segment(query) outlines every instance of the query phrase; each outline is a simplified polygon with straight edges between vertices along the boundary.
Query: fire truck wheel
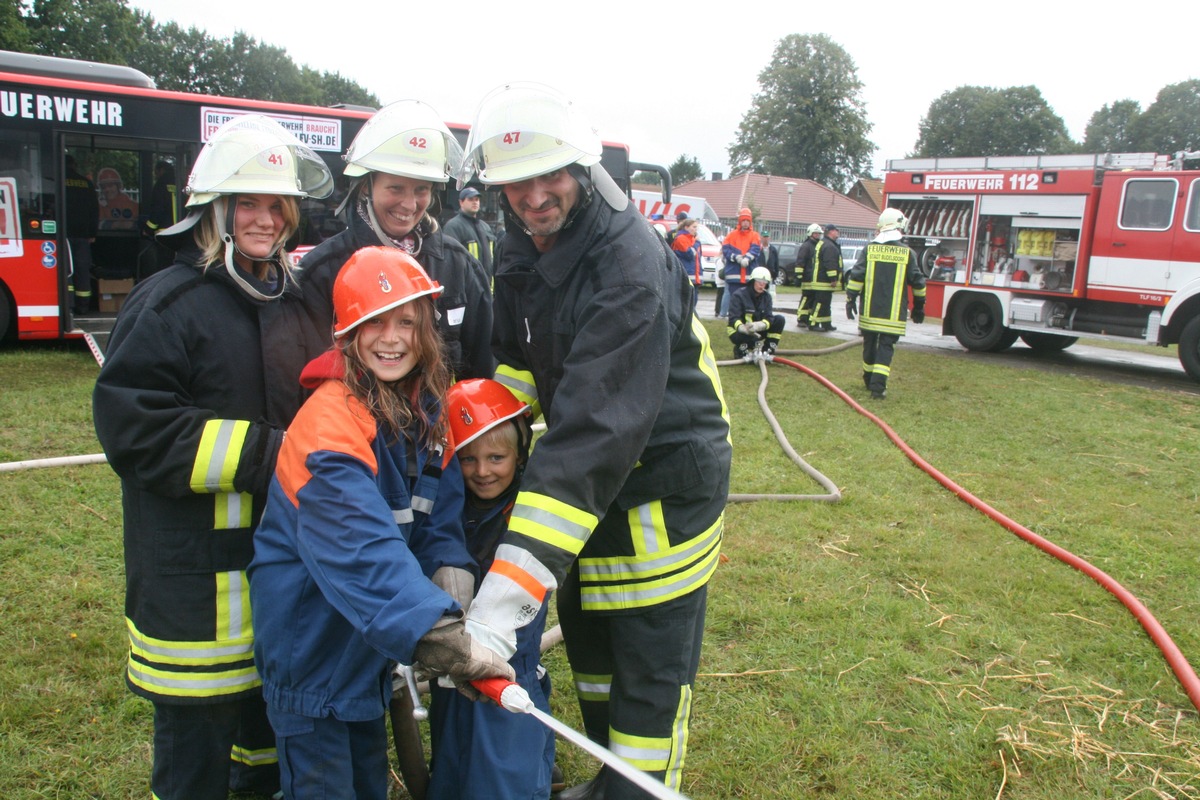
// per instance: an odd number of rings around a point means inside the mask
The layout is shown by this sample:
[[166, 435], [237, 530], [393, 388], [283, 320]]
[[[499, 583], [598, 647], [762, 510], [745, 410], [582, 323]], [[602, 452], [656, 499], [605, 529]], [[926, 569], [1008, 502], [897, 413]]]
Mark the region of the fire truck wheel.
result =
[[1020, 339], [1033, 350], [1039, 352], [1055, 352], [1067, 349], [1078, 341], [1078, 337], [1063, 336], [1052, 334], [1030, 332], [1020, 333]]
[[985, 295], [974, 295], [958, 298], [953, 313], [954, 336], [965, 349], [973, 351], [998, 352], [1006, 349], [1016, 342], [1018, 334], [1005, 327], [1002, 322], [1002, 308], [995, 298]]
[[1180, 335], [1178, 346], [1179, 359], [1186, 373], [1195, 380], [1200, 380], [1200, 316], [1195, 316], [1185, 325]]

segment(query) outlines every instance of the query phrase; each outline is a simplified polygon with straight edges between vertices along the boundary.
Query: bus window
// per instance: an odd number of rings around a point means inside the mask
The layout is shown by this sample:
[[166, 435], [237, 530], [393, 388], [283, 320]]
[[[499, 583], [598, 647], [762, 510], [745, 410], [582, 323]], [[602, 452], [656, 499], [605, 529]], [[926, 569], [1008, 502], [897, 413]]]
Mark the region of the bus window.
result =
[[[46, 191], [37, 134], [6, 131], [0, 141], [0, 178], [10, 179], [15, 193], [15, 205], [21, 225], [20, 233], [9, 228], [16, 228], [6, 220], [5, 231], [23, 238], [30, 235], [40, 235], [40, 221], [46, 217], [53, 218], [54, 192], [52, 188]], [[5, 198], [6, 209], [14, 200]]]

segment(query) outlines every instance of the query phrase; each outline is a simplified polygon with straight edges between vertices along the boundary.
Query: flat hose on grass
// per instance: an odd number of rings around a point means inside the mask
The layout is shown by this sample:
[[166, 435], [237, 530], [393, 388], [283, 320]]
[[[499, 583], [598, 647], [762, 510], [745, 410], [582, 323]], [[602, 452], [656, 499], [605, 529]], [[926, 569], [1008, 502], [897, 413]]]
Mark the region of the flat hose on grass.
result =
[[1161, 652], [1195, 708], [1200, 712], [1200, 679], [1165, 629], [1136, 597], [1113, 578], [1086, 561], [1042, 537], [1003, 514], [956, 483], [922, 458], [884, 422], [819, 373], [799, 363], [776, 356], [774, 363], [791, 367], [811, 377], [838, 396], [856, 411], [877, 425], [894, 444], [917, 466], [966, 503], [1027, 542], [1090, 577], [1119, 600], [1134, 616]]

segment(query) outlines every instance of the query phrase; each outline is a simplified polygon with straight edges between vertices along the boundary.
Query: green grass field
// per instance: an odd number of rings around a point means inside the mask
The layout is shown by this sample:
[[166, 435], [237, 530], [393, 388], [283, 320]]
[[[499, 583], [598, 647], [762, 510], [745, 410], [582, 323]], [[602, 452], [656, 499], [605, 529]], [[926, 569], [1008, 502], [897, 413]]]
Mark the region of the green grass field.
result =
[[[1095, 798], [1200, 798], [1200, 728], [1197, 713], [1158, 650], [1131, 614], [1095, 582], [1007, 532], [920, 472], [874, 424], [814, 380], [782, 365], [771, 365], [766, 395], [795, 449], [843, 491], [842, 503], [755, 502], [728, 507], [723, 563], [713, 581], [683, 789], [690, 798], [1032, 799]], [[822, 356], [794, 356], [864, 403], [932, 465], [1006, 515], [1110, 574], [1145, 604], [1188, 657], [1200, 664], [1200, 496], [1200, 397], [906, 350], [901, 343], [886, 402], [865, 400], [857, 347]], [[0, 474], [0, 610], [0, 798], [143, 798], [148, 796], [150, 707], [124, 690], [120, 484], [106, 465]], [[0, 462], [98, 452], [90, 417], [90, 389], [98, 369], [83, 346], [21, 346], [0, 351]], [[759, 369], [744, 365], [720, 370], [734, 427], [734, 493], [820, 493], [820, 488], [784, 456], [756, 405]], [[578, 728], [565, 658], [558, 647], [545, 659], [557, 686], [555, 715]], [[591, 776], [595, 762], [560, 742], [560, 763], [573, 783]], [[831, 339], [788, 331], [783, 348], [827, 346]], [[721, 322], [706, 322], [720, 358], [728, 349]]]

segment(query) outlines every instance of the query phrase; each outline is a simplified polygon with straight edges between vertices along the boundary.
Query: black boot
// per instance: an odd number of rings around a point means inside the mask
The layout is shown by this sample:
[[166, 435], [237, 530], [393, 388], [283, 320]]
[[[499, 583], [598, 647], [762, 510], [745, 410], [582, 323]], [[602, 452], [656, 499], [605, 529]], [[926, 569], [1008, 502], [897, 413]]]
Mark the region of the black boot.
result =
[[568, 788], [552, 796], [552, 800], [604, 800], [605, 792], [605, 769], [602, 767], [599, 773], [586, 783]]

